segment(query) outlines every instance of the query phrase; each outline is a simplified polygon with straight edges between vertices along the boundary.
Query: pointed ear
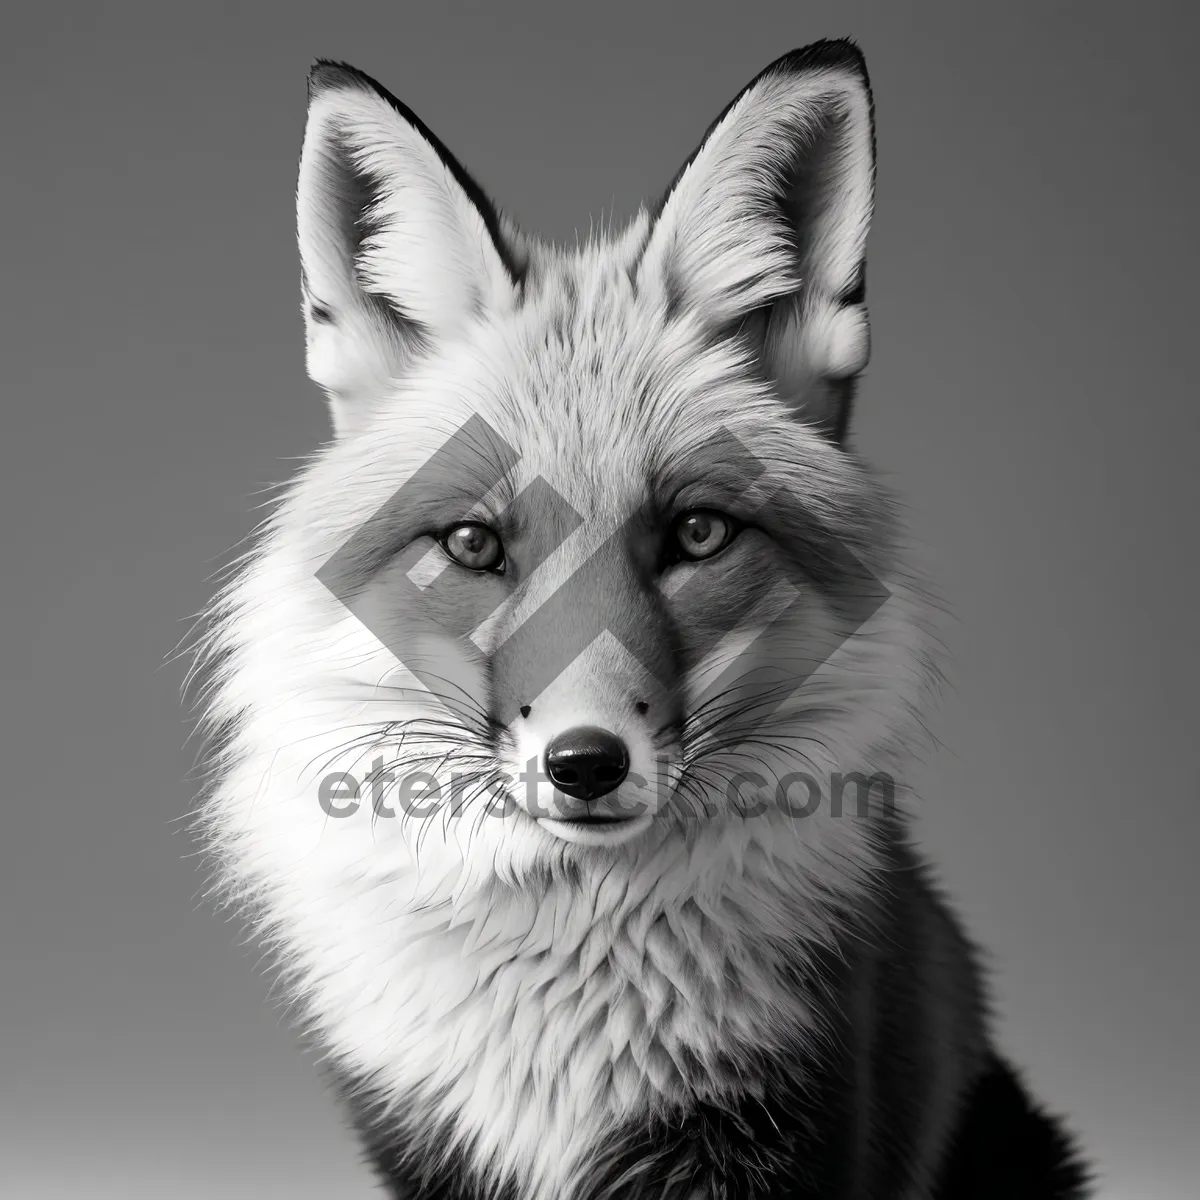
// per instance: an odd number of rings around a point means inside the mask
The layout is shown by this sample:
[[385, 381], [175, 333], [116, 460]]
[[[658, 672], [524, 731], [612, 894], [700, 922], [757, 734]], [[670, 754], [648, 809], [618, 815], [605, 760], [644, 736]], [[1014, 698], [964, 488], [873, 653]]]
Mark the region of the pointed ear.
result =
[[717, 331], [737, 334], [752, 341], [766, 376], [799, 416], [841, 443], [847, 431], [854, 378], [866, 364], [869, 351], [864, 262], [865, 244], [873, 205], [874, 142], [872, 102], [864, 58], [849, 41], [823, 41], [782, 57], [749, 84], [711, 127], [698, 150], [679, 172], [659, 210], [639, 266], [639, 285], [659, 288], [669, 310], [693, 310]]
[[514, 293], [516, 270], [503, 245], [498, 214], [468, 174], [414, 114], [370, 78], [348, 66], [322, 61], [310, 73], [308, 117], [299, 172], [297, 218], [303, 284], [308, 373], [329, 395], [336, 430], [352, 428], [361, 409], [433, 343], [455, 335], [471, 317], [490, 306], [506, 303]]

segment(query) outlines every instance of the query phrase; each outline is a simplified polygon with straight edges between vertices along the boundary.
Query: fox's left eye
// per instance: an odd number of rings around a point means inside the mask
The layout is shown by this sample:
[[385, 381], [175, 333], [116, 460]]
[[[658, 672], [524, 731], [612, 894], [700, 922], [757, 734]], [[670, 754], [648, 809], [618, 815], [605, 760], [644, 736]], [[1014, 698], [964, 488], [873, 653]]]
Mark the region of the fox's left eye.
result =
[[472, 522], [462, 524], [451, 529], [441, 540], [446, 552], [458, 563], [472, 570], [481, 571], [501, 571], [504, 564], [504, 550], [499, 536], [491, 529], [484, 525]]
[[726, 547], [736, 534], [736, 526], [730, 518], [712, 510], [693, 510], [682, 515], [675, 523], [674, 535], [677, 551], [682, 558], [695, 561], [712, 557]]

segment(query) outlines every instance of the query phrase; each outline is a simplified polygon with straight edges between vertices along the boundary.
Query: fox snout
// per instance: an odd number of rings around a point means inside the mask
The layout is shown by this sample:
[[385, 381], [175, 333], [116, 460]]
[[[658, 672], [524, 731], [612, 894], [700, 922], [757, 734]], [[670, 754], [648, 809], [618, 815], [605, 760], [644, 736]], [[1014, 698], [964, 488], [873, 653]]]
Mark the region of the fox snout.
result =
[[678, 745], [677, 699], [659, 684], [616, 637], [604, 633], [508, 723], [509, 773], [518, 780], [514, 800], [547, 831], [564, 840], [589, 843], [620, 841], [648, 826], [657, 808], [658, 778]]

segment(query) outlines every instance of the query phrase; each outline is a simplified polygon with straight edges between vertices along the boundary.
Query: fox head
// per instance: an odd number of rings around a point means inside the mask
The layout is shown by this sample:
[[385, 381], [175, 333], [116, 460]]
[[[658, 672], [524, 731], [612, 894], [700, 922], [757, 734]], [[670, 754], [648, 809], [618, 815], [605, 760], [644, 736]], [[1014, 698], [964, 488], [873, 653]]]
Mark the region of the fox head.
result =
[[486, 922], [497, 906], [558, 887], [578, 890], [592, 913], [654, 894], [662, 908], [737, 885], [758, 889], [762, 922], [782, 911], [774, 898], [843, 896], [870, 876], [877, 823], [832, 793], [831, 778], [888, 770], [913, 736], [930, 673], [920, 601], [901, 564], [892, 505], [848, 445], [853, 384], [869, 358], [863, 263], [875, 180], [872, 101], [862, 57], [850, 43], [829, 41], [783, 57], [752, 81], [719, 116], [659, 202], [618, 233], [562, 250], [520, 233], [422, 122], [378, 84], [347, 66], [321, 62], [312, 72], [297, 195], [308, 372], [328, 395], [334, 434], [292, 482], [215, 610], [209, 638], [209, 719], [219, 735], [205, 823], [236, 896], [255, 901], [297, 954], [333, 972], [353, 924], [392, 939], [400, 913], [419, 923]]

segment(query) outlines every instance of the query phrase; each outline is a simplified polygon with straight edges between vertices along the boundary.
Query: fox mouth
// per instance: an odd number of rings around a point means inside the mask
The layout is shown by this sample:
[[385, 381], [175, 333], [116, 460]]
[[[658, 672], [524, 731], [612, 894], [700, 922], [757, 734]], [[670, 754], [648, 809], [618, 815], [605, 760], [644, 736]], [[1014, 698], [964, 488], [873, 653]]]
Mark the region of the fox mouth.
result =
[[571, 825], [588, 826], [617, 825], [623, 824], [632, 818], [618, 815], [590, 814], [574, 818], [564, 819], [562, 823]]
[[624, 844], [632, 840], [648, 829], [652, 821], [652, 813], [643, 813], [627, 815], [590, 814], [568, 819], [537, 817], [538, 826], [562, 841], [585, 846], [615, 846]]

